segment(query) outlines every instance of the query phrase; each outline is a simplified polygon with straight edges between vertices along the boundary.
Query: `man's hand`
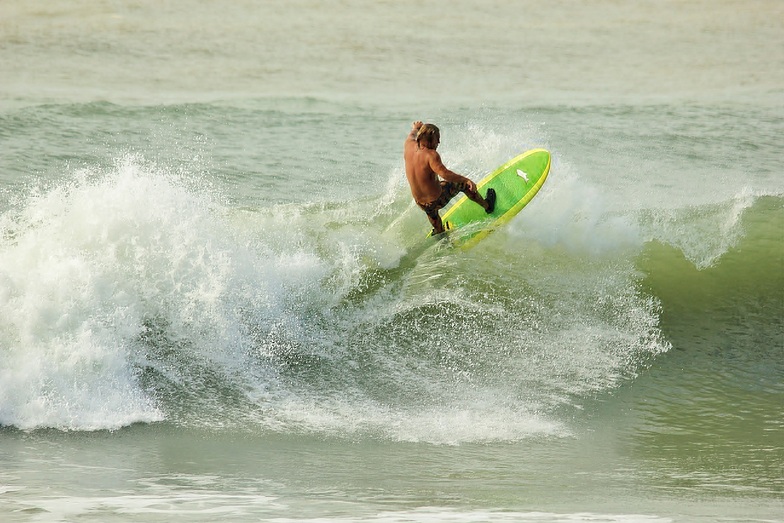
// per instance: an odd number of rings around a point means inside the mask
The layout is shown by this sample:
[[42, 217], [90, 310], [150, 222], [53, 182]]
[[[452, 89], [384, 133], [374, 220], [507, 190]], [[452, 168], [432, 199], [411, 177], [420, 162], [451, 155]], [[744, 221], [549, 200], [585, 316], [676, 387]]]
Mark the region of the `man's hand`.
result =
[[419, 121], [415, 121], [412, 125], [412, 128], [408, 136], [408, 140], [415, 141], [419, 130], [422, 126], [423, 122]]

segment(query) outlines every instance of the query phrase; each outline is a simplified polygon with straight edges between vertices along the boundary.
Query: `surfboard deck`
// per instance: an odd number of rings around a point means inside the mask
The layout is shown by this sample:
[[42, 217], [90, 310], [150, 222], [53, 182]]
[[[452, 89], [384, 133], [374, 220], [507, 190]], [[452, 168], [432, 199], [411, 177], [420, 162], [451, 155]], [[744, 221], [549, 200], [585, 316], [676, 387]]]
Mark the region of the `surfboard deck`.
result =
[[525, 152], [507, 162], [483, 178], [476, 187], [484, 197], [490, 187], [496, 191], [496, 200], [494, 212], [488, 215], [483, 208], [470, 200], [464, 195], [448, 208], [442, 217], [446, 233], [450, 235], [454, 245], [464, 249], [472, 247], [495, 229], [508, 222], [524, 208], [538, 192], [545, 181], [549, 172], [551, 161], [550, 152], [544, 149], [534, 149]]

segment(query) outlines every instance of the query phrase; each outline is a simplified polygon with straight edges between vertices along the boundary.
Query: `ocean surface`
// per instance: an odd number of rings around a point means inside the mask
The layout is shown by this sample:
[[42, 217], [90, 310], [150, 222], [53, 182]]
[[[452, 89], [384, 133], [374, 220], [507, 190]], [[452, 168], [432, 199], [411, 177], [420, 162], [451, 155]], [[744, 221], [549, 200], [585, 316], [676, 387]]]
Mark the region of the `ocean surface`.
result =
[[[500, 1], [295, 1], [3, 0], [0, 4], [0, 522], [641, 522], [784, 521], [784, 5], [780, 0]], [[540, 193], [515, 219], [466, 252], [426, 238], [428, 219], [413, 203], [404, 176], [402, 145], [414, 119], [439, 125], [445, 165], [475, 180], [526, 149], [544, 147], [553, 153], [551, 173]]]

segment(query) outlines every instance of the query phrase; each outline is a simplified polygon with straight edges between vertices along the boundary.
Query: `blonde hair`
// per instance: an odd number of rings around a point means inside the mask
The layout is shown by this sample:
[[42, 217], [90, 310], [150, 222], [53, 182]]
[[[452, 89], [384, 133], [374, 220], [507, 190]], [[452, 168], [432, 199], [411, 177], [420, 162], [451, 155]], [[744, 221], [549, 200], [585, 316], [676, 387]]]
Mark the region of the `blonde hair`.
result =
[[421, 138], [426, 137], [433, 137], [440, 138], [440, 131], [438, 127], [433, 124], [427, 123], [421, 126], [418, 131], [416, 137], [416, 141], [419, 142]]

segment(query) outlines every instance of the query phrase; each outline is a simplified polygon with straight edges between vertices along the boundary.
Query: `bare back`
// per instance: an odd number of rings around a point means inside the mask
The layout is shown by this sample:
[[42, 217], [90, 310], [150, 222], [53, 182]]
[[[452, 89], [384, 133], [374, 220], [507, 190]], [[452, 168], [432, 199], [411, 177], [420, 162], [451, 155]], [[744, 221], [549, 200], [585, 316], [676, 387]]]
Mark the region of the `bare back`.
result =
[[415, 140], [407, 139], [404, 146], [404, 155], [406, 170], [406, 174], [414, 200], [419, 203], [426, 204], [440, 197], [441, 189], [437, 173], [434, 167], [438, 168], [439, 164], [445, 170], [439, 154], [435, 150], [419, 146]]

